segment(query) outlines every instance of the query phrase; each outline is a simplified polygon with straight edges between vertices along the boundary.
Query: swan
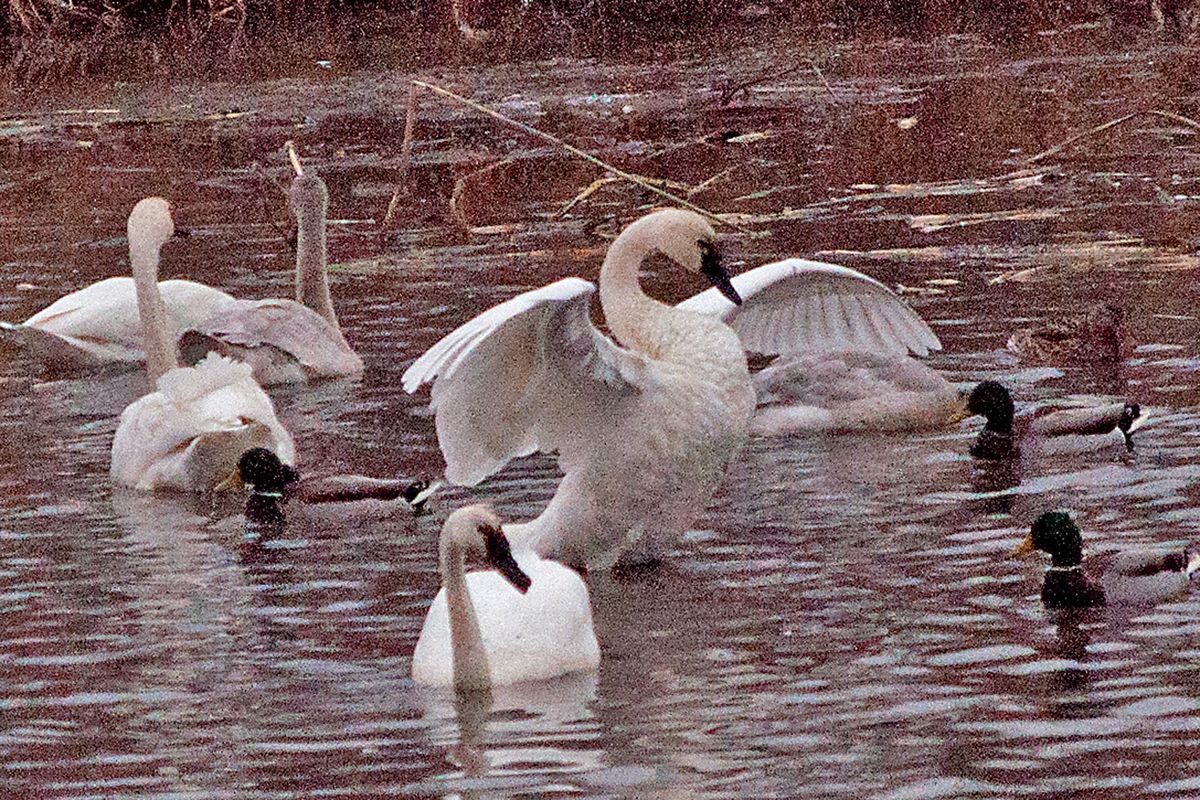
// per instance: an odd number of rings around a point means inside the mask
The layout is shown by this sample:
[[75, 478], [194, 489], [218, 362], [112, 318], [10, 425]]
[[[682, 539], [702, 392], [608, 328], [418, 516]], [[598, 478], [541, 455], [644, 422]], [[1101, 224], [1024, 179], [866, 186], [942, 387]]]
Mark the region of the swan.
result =
[[759, 407], [752, 423], [752, 432], [763, 436], [790, 433], [901, 432], [939, 429], [956, 423], [967, 417], [966, 396], [937, 371], [910, 357], [857, 351], [842, 351], [780, 358], [754, 375]]
[[327, 273], [326, 223], [329, 190], [323, 180], [315, 174], [301, 172], [292, 181], [288, 200], [297, 220], [296, 299], [233, 300], [205, 319], [194, 322], [182, 335], [180, 342], [184, 362], [193, 363], [209, 352], [219, 352], [250, 364], [257, 380], [263, 385], [305, 381], [317, 378], [358, 375], [363, 371], [363, 362], [346, 341], [341, 331], [331, 298]]
[[[439, 540], [439, 563], [442, 585], [427, 613], [412, 658], [412, 674], [415, 684], [450, 687], [461, 693], [488, 691], [494, 686], [551, 679], [576, 672], [593, 672], [599, 668], [600, 652], [593, 625], [590, 595], [581, 575], [556, 562], [545, 560], [530, 552], [513, 553], [495, 511], [484, 505], [474, 505], [455, 510], [445, 521]], [[482, 555], [491, 569], [464, 574], [464, 558], [469, 555]]]
[[160, 248], [175, 233], [169, 202], [154, 197], [137, 202], [128, 220], [129, 249], [145, 344], [147, 372], [156, 390], [131, 403], [122, 413], [112, 446], [110, 475], [115, 484], [146, 490], [165, 489], [200, 491], [211, 489], [234, 468], [241, 453], [253, 446], [270, 447], [286, 462], [294, 461], [294, 441], [277, 419], [270, 398], [253, 380], [249, 366], [212, 353], [194, 367], [177, 367], [176, 341], [166, 321], [166, 311], [157, 280]]
[[[756, 398], [744, 351], [771, 354], [841, 347], [923, 355], [940, 344], [927, 325], [887, 287], [852, 269], [794, 258], [754, 269], [731, 280], [721, 264], [712, 227], [698, 213], [663, 208], [629, 224], [611, 244], [600, 271], [600, 301], [612, 340], [591, 323], [589, 304], [596, 285], [579, 278], [565, 278], [502, 302], [449, 333], [418, 358], [401, 379], [410, 394], [429, 382], [438, 438], [451, 484], [476, 485], [511, 459], [538, 451], [557, 452], [563, 478], [547, 507], [535, 520], [505, 528], [515, 545], [570, 564], [592, 569], [659, 560], [701, 512], [718, 485], [726, 466], [747, 438]], [[674, 308], [644, 294], [637, 274], [643, 259], [656, 251], [714, 285]]]
[[[104, 279], [60, 298], [19, 324], [0, 322], [0, 331], [6, 341], [24, 347], [46, 373], [68, 377], [84, 374], [135, 369], [144, 358], [142, 335], [134, 278], [123, 276]], [[217, 289], [189, 280], [174, 279], [161, 282], [159, 288], [163, 301], [165, 323], [176, 335], [227, 308], [236, 301], [233, 297]]]
[[295, 467], [282, 463], [277, 454], [266, 448], [254, 447], [242, 453], [233, 472], [214, 489], [218, 490], [250, 487], [246, 508], [246, 517], [262, 519], [284, 519], [284, 508], [308, 519], [334, 519], [343, 523], [347, 520], [391, 516], [399, 507], [416, 515], [424, 512], [426, 502], [440, 487], [439, 483], [426, 480], [385, 479], [354, 475], [340, 475], [315, 478], [302, 477]]

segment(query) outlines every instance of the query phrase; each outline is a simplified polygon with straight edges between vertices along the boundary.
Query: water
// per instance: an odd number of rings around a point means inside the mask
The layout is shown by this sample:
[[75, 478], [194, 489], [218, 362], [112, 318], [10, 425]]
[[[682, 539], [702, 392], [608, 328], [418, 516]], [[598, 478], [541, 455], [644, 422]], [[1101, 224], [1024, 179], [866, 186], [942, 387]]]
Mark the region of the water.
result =
[[[152, 797], [499, 796], [560, 793], [602, 797], [1194, 797], [1200, 790], [1199, 594], [1155, 606], [1052, 619], [1037, 601], [1041, 567], [1002, 557], [1042, 509], [1073, 508], [1093, 549], [1196, 539], [1197, 419], [1194, 289], [1196, 133], [1163, 119], [1143, 119], [1024, 169], [1021, 159], [1144, 102], [1188, 114], [1198, 104], [1189, 53], [1118, 32], [1065, 31], [1002, 47], [969, 36], [914, 43], [855, 41], [818, 51], [767, 35], [717, 52], [640, 53], [621, 63], [565, 60], [443, 72], [434, 76], [636, 171], [696, 185], [723, 173], [693, 199], [739, 214], [766, 237], [730, 236], [730, 247], [751, 266], [785, 254], [823, 254], [905, 287], [947, 348], [931, 362], [962, 383], [989, 377], [1011, 383], [1020, 406], [1130, 396], [1152, 414], [1134, 450], [1053, 456], [1008, 471], [974, 464], [965, 453], [979, 422], [924, 436], [754, 440], [732, 467], [710, 507], [657, 574], [589, 577], [604, 660], [599, 677], [498, 694], [494, 708], [462, 707], [410, 684], [409, 657], [437, 581], [434, 544], [441, 518], [471, 497], [492, 500], [507, 518], [531, 517], [552, 493], [557, 475], [549, 458], [524, 460], [477, 490], [445, 493], [429, 517], [343, 524], [294, 520], [282, 537], [247, 539], [236, 509], [204, 498], [148, 497], [108, 487], [108, 451], [118, 412], [145, 388], [140, 377], [41, 383], [19, 361], [0, 365], [0, 778], [14, 797]], [[399, 390], [401, 371], [441, 334], [501, 298], [571, 273], [594, 278], [606, 238], [654, 199], [629, 187], [605, 187], [561, 219], [548, 219], [598, 174], [494, 124], [428, 100], [422, 108], [411, 193], [386, 244], [375, 234], [398, 158], [404, 75], [315, 69], [292, 80], [183, 86], [121, 85], [106, 95], [38, 98], [0, 123], [1, 318], [21, 319], [65, 290], [124, 270], [123, 219], [138, 196], [165, 193], [194, 237], [168, 246], [164, 268], [250, 296], [288, 295], [291, 265], [280, 196], [255, 176], [255, 161], [284, 174], [277, 148], [290, 137], [332, 186], [334, 294], [346, 334], [368, 365], [363, 379], [273, 392], [308, 473], [434, 474], [442, 465], [424, 402]], [[1140, 349], [1117, 375], [1026, 367], [1001, 349], [1013, 328], [1107, 297], [1126, 303]], [[766, 82], [720, 108], [720, 89], [809, 52], [822, 63], [828, 89], [810, 72]], [[656, 293], [676, 300], [704, 287], [656, 267], [647, 282]], [[455, 221], [447, 201], [457, 179], [505, 155], [513, 162], [467, 180], [458, 206], [471, 232]]]

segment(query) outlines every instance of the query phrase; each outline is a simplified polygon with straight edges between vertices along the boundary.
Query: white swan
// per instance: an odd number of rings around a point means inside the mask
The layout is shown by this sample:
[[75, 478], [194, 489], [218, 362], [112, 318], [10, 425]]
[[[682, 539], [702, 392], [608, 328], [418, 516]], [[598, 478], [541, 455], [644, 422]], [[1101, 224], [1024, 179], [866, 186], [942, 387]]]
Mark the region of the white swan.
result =
[[[134, 282], [131, 277], [113, 277], [99, 281], [59, 299], [19, 324], [0, 322], [0, 330], [7, 339], [24, 347], [45, 372], [53, 375], [70, 376], [101, 371], [134, 369], [144, 358], [141, 327]], [[161, 282], [159, 286], [164, 302], [165, 323], [176, 334], [202, 322], [235, 302], [233, 297], [221, 291], [196, 282], [176, 279]]]
[[326, 224], [328, 192], [324, 181], [314, 174], [300, 173], [293, 179], [290, 192], [290, 203], [298, 223], [296, 274], [296, 299], [234, 300], [203, 320], [194, 322], [183, 335], [180, 343], [185, 362], [193, 363], [208, 352], [218, 352], [251, 364], [256, 379], [263, 385], [304, 381], [315, 378], [356, 375], [363, 371], [363, 363], [343, 337], [331, 299], [327, 274]]
[[148, 376], [158, 389], [131, 403], [123, 412], [113, 441], [110, 474], [114, 483], [146, 490], [165, 489], [200, 491], [211, 489], [234, 469], [243, 451], [256, 446], [271, 448], [286, 462], [294, 461], [294, 442], [276, 418], [271, 400], [254, 381], [248, 366], [212, 353], [195, 367], [177, 367], [176, 341], [166, 321], [166, 311], [157, 278], [160, 248], [175, 233], [169, 204], [161, 198], [145, 198], [136, 205], [128, 220], [129, 249], [143, 330]]
[[966, 396], [937, 371], [911, 357], [852, 351], [841, 351], [780, 358], [753, 376], [760, 406], [752, 423], [752, 432], [758, 435], [775, 435], [789, 433], [893, 432], [927, 430], [946, 427], [964, 419], [968, 414]]
[[[579, 574], [555, 562], [545, 560], [528, 551], [513, 555], [498, 518], [488, 506], [475, 505], [455, 510], [445, 522], [439, 541], [439, 558], [442, 586], [428, 611], [412, 657], [412, 678], [417, 684], [454, 687], [459, 692], [488, 691], [492, 686], [551, 679], [571, 673], [596, 671], [601, 657], [593, 626], [589, 590]], [[482, 555], [491, 569], [463, 574], [466, 555]]]
[[[595, 285], [569, 277], [502, 302], [450, 333], [421, 356], [402, 376], [408, 392], [430, 381], [438, 435], [450, 482], [473, 486], [512, 459], [536, 451], [557, 452], [564, 477], [545, 511], [531, 522], [506, 528], [516, 544], [569, 563], [594, 567], [660, 558], [695, 518], [715, 490], [727, 464], [746, 439], [756, 400], [743, 349], [769, 353], [834, 347], [925, 354], [939, 342], [914, 312], [882, 284], [848, 268], [794, 259], [760, 267], [730, 281], [716, 254], [712, 226], [692, 212], [671, 209], [656, 211], [629, 225], [611, 245], [600, 272], [600, 301], [615, 343], [592, 325], [588, 306]], [[649, 297], [641, 289], [637, 272], [643, 259], [656, 250], [693, 272], [701, 272], [716, 286], [673, 308]]]

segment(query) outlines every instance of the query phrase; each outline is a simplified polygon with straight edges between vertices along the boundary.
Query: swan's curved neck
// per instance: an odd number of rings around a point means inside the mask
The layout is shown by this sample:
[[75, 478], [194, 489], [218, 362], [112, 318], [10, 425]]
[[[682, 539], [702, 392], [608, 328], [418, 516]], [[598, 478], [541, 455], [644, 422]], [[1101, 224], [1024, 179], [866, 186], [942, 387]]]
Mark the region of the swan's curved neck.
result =
[[140, 321], [148, 375], [152, 385], [165, 373], [177, 366], [178, 358], [174, 336], [168, 325], [166, 308], [158, 284], [159, 248], [149, 244], [135, 234], [130, 237], [130, 255]]
[[626, 228], [610, 246], [600, 272], [600, 299], [606, 322], [614, 337], [624, 346], [640, 350], [641, 337], [639, 332], [649, 320], [670, 307], [648, 296], [641, 287], [639, 276], [640, 264], [654, 248], [650, 230], [643, 219]]
[[321, 315], [336, 329], [340, 329], [333, 305], [327, 277], [326, 215], [319, 211], [309, 211], [298, 216], [296, 278], [297, 300]]
[[467, 589], [464, 567], [464, 554], [452, 535], [448, 533], [442, 536], [439, 547], [440, 567], [443, 587], [445, 591], [449, 615], [454, 683], [456, 691], [462, 693], [490, 691], [492, 684], [485, 651], [476, 615]]

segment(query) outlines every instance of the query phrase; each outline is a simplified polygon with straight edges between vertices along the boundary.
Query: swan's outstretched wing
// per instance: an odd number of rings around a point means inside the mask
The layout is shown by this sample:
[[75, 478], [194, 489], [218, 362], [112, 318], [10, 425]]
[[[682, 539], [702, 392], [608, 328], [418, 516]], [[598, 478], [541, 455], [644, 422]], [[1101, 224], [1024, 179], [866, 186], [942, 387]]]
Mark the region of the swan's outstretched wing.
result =
[[111, 477], [115, 483], [145, 489], [172, 487], [191, 490], [210, 488], [231, 472], [242, 452], [252, 446], [270, 447], [284, 463], [294, 462], [294, 441], [276, 418], [272, 401], [253, 380], [249, 366], [212, 354], [195, 367], [175, 368], [158, 379], [158, 390], [134, 402], [123, 411], [112, 447]]
[[763, 354], [856, 350], [902, 355], [910, 352], [923, 356], [942, 347], [935, 334], [906, 303], [881, 282], [848, 267], [801, 259], [788, 259], [756, 268], [731, 279], [744, 302], [737, 306], [712, 288], [679, 304], [678, 308], [719, 316], [737, 332], [747, 350]]
[[599, 434], [623, 417], [624, 406], [635, 402], [643, 389], [656, 379], [655, 365], [640, 355], [620, 347], [598, 331], [590, 321], [589, 302], [596, 286], [580, 278], [567, 278], [517, 296], [486, 311], [447, 335], [419, 358], [403, 375], [403, 387], [412, 394], [423, 383], [432, 383], [431, 407], [435, 412], [439, 442], [447, 463], [446, 477], [457, 484], [474, 485], [499, 469], [510, 459], [537, 451], [557, 452], [565, 471], [578, 453], [586, 453]]
[[[349, 346], [340, 332], [318, 313], [296, 301], [284, 299], [236, 300], [211, 317], [191, 326], [184, 334], [195, 333], [236, 348], [273, 348], [288, 358], [295, 360], [310, 374], [324, 376], [355, 374], [363, 370], [362, 361]], [[228, 355], [239, 355], [234, 348]]]

